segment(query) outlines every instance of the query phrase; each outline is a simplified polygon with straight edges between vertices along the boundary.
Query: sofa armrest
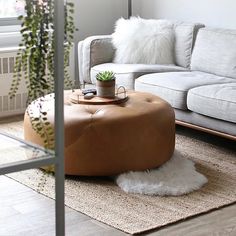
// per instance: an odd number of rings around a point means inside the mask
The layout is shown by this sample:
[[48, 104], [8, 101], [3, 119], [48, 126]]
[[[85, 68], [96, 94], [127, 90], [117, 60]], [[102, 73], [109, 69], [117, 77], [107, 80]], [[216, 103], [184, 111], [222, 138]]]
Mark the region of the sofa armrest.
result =
[[101, 36], [93, 36], [89, 37], [82, 41], [78, 43], [78, 54], [79, 70], [80, 82], [81, 84], [88, 83], [92, 83], [90, 77], [90, 70], [93, 66], [104, 63], [112, 62], [115, 50], [113, 47], [112, 42], [112, 36], [110, 35], [103, 35]]

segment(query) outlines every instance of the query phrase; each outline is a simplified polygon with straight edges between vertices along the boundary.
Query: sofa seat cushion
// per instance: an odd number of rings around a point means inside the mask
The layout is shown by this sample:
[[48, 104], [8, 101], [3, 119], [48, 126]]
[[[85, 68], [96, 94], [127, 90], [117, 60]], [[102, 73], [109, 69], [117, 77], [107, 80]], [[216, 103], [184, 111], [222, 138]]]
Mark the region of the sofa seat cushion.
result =
[[191, 89], [188, 93], [187, 102], [188, 109], [197, 113], [223, 120], [236, 123], [236, 83], [228, 83], [226, 84], [219, 84], [203, 86]]
[[159, 96], [168, 102], [172, 105], [172, 107], [184, 110], [187, 110], [187, 95], [189, 90], [196, 87], [204, 85], [225, 83], [230, 82], [234, 82], [235, 80], [206, 73], [202, 72], [196, 72], [178, 72], [158, 73], [146, 75], [139, 77], [135, 82], [135, 90], [140, 91], [153, 93], [155, 95]]
[[103, 63], [105, 64], [100, 64], [95, 66], [91, 68], [91, 80], [94, 85], [96, 82], [96, 77], [97, 73], [104, 71], [112, 71], [115, 73], [116, 77], [116, 84], [119, 86], [124, 86], [128, 89], [134, 89], [134, 85], [135, 79], [145, 74], [151, 73], [155, 73], [171, 71], [186, 71], [187, 69], [185, 68], [173, 65], [164, 65], [132, 64], [125, 64], [107, 63]]

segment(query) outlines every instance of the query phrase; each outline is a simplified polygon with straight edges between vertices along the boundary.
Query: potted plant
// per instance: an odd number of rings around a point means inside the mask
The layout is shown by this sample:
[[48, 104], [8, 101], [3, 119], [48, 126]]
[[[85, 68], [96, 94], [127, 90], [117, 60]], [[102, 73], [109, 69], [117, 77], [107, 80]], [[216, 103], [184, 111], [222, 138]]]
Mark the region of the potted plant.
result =
[[116, 80], [115, 74], [111, 71], [103, 71], [105, 72], [101, 72], [96, 75], [96, 80], [97, 96], [107, 98], [115, 98], [115, 78]]
[[[55, 52], [54, 17], [54, 0], [25, 0], [25, 14], [18, 17], [21, 22], [21, 29], [22, 41], [19, 45], [19, 50], [17, 54], [14, 70], [13, 82], [12, 83], [9, 94], [12, 99], [15, 96], [19, 87], [21, 80], [25, 80], [28, 92], [28, 104], [40, 97], [43, 104], [43, 97], [48, 94], [54, 92], [54, 58]], [[74, 20], [73, 16], [74, 12], [74, 4], [65, 0], [64, 8], [65, 16], [64, 58], [64, 70], [65, 84], [67, 88], [72, 88], [72, 82], [68, 70], [69, 56], [73, 46], [74, 32], [77, 30], [74, 24]], [[32, 127], [41, 137], [44, 141], [44, 147], [52, 149], [54, 144], [54, 134], [53, 129], [47, 119], [47, 113], [39, 106], [39, 117], [33, 118], [30, 115]], [[30, 113], [31, 112], [28, 108], [26, 112]], [[44, 135], [46, 131], [48, 135]]]

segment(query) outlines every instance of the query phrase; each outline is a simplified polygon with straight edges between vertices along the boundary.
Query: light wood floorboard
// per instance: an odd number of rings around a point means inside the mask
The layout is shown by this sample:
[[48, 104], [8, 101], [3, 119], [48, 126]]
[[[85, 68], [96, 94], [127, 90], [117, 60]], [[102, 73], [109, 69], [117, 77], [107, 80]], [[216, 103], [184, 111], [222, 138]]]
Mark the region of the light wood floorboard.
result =
[[[54, 200], [37, 193], [31, 189], [5, 176], [0, 176], [0, 236], [20, 235], [35, 236], [39, 235], [48, 236], [55, 235], [54, 227], [55, 215], [54, 217], [55, 204]], [[125, 234], [93, 219], [81, 213], [66, 207], [66, 234], [71, 236], [76, 235], [125, 235]]]

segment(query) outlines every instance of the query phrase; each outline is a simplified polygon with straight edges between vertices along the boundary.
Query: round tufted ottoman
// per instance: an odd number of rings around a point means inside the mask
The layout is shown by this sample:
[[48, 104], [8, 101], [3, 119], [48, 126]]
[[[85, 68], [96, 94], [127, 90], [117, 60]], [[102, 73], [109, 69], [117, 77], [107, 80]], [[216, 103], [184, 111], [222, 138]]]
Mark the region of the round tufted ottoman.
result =
[[[117, 105], [91, 105], [73, 104], [67, 101], [71, 92], [66, 91], [65, 94], [65, 172], [69, 175], [83, 175], [90, 176], [113, 175], [128, 171], [139, 171], [157, 167], [161, 165], [171, 158], [174, 150], [175, 142], [175, 121], [174, 112], [170, 105], [159, 97], [147, 93], [135, 92], [132, 91], [128, 93], [129, 99], [124, 103]], [[39, 145], [43, 145], [43, 141], [37, 133], [32, 128], [29, 116], [37, 116], [37, 112], [31, 113], [26, 112], [24, 122], [24, 131], [25, 139]], [[53, 96], [46, 99], [43, 103], [43, 108], [47, 113], [48, 120], [53, 124], [54, 120], [54, 115]], [[37, 111], [38, 99], [27, 109]]]

